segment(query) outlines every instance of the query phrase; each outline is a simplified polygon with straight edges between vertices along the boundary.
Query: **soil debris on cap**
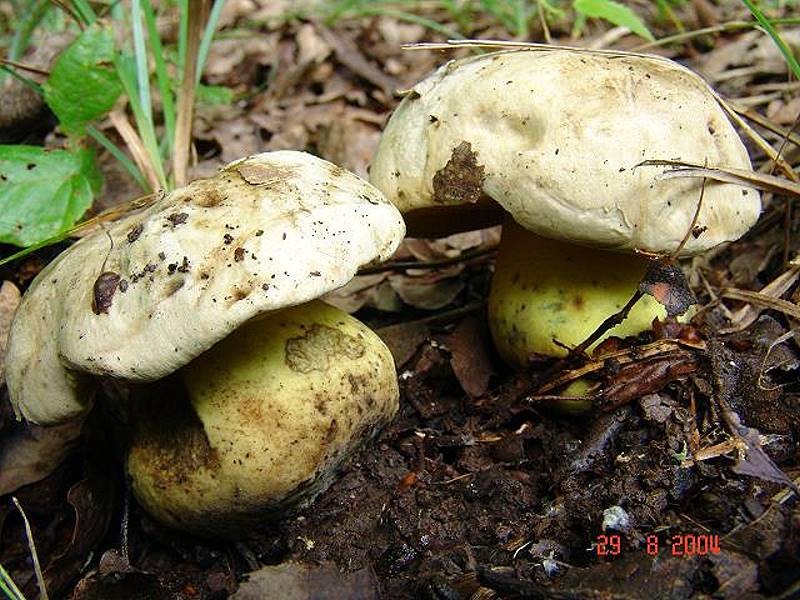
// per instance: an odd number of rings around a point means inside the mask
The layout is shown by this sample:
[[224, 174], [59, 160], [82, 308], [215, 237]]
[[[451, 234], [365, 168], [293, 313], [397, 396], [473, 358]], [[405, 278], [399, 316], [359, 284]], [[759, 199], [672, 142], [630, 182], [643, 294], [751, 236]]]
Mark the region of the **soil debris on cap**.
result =
[[168, 216], [167, 219], [172, 225], [174, 227], [185, 223], [188, 218], [188, 214], [184, 212], [174, 213]]
[[454, 148], [451, 157], [443, 168], [438, 171], [433, 178], [433, 198], [436, 203], [447, 204], [476, 203], [483, 195], [483, 183], [485, 179], [485, 166], [477, 164], [476, 153], [469, 142], [463, 141]]
[[144, 227], [141, 222], [130, 229], [127, 235], [127, 242], [131, 243], [135, 242], [139, 237], [143, 231]]
[[121, 277], [118, 273], [107, 271], [100, 274], [95, 281], [93, 288], [93, 297], [92, 310], [96, 315], [107, 314], [112, 304], [113, 297], [119, 285]]
[[293, 169], [250, 163], [246, 163], [236, 168], [237, 172], [246, 182], [252, 185], [263, 185], [286, 179], [292, 178], [295, 173]]

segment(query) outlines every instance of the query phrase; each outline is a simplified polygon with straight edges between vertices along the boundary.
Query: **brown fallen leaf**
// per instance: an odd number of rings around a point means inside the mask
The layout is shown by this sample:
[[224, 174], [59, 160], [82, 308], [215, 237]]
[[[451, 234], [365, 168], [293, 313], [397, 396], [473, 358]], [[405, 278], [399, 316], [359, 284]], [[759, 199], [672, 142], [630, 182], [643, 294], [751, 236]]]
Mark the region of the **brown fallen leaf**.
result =
[[71, 487], [67, 495], [67, 499], [75, 511], [75, 521], [71, 539], [64, 551], [53, 559], [44, 571], [47, 588], [54, 597], [62, 597], [70, 585], [79, 573], [86, 559], [104, 537], [111, 521], [113, 505], [114, 478], [108, 477], [105, 468], [101, 469], [97, 464], [90, 468], [88, 477], [78, 482]]
[[609, 411], [621, 406], [634, 399], [659, 391], [672, 381], [696, 371], [699, 363], [698, 359], [692, 352], [678, 351], [649, 359], [635, 362], [621, 368], [613, 376], [609, 383], [605, 385], [600, 393], [600, 406], [602, 411]]
[[732, 469], [737, 474], [747, 475], [761, 479], [780, 483], [793, 489], [796, 493], [800, 494], [800, 488], [775, 464], [762, 447], [758, 429], [746, 426], [732, 406], [748, 386], [757, 385], [756, 381], [748, 380], [746, 369], [742, 368], [740, 357], [724, 346], [722, 342], [712, 338], [709, 342], [709, 357], [712, 370], [714, 391], [713, 398], [722, 421], [728, 431], [744, 448], [739, 454], [737, 462]]
[[174, 598], [162, 585], [155, 575], [143, 572], [131, 567], [127, 560], [116, 550], [112, 549], [105, 552], [100, 559], [100, 563], [96, 571], [91, 572], [77, 583], [70, 600], [103, 600], [111, 597], [117, 600], [166, 600]]
[[82, 418], [56, 426], [44, 427], [25, 422], [11, 422], [3, 430], [0, 439], [0, 496], [13, 492], [23, 486], [41, 480], [53, 472], [69, 453], [81, 432], [83, 422]]
[[466, 317], [456, 328], [452, 333], [442, 337], [442, 340], [451, 353], [450, 362], [454, 373], [462, 388], [469, 396], [474, 398], [483, 395], [488, 388], [490, 378], [494, 371], [487, 350], [490, 344], [488, 333], [483, 323], [474, 317]]
[[389, 348], [394, 358], [397, 369], [401, 369], [413, 356], [429, 336], [431, 332], [425, 322], [419, 321], [411, 321], [380, 328], [376, 332]]
[[237, 592], [231, 596], [231, 600], [262, 600], [266, 598], [280, 598], [284, 600], [348, 600], [352, 599], [369, 600], [377, 598], [377, 583], [371, 570], [365, 568], [351, 573], [341, 574], [333, 563], [326, 562], [319, 565], [286, 562], [278, 565], [266, 566], [247, 575], [247, 579], [242, 582]]
[[428, 310], [434, 310], [442, 308], [452, 302], [465, 287], [464, 281], [459, 277], [454, 277], [441, 271], [437, 273], [428, 273], [418, 277], [411, 277], [399, 274], [389, 276], [389, 282], [392, 288], [405, 303], [417, 308]]
[[319, 152], [322, 157], [355, 173], [363, 178], [368, 179], [368, 165], [375, 153], [380, 136], [380, 129], [373, 124], [366, 123], [353, 117], [348, 109], [340, 118], [333, 120], [327, 128], [323, 128], [319, 146]]
[[391, 98], [400, 86], [400, 82], [369, 61], [352, 41], [320, 24], [317, 24], [317, 29], [322, 37], [333, 49], [338, 60], [345, 66], [359, 76], [381, 89], [387, 97]]

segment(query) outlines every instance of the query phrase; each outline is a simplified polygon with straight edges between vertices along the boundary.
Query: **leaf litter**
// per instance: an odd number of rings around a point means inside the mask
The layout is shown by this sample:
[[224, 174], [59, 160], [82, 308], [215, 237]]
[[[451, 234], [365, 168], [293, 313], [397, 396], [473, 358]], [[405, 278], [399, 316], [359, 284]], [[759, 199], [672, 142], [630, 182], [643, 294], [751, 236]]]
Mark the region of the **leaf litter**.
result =
[[[125, 492], [117, 442], [92, 436], [19, 429], [5, 403], [0, 415], [0, 465], [11, 464], [22, 474], [0, 471], [4, 494], [15, 490], [29, 515], [52, 597], [185, 598], [260, 597], [280, 584], [299, 597], [469, 598], [552, 597], [688, 598], [711, 594], [723, 598], [786, 596], [798, 587], [797, 486], [800, 450], [797, 264], [789, 263], [797, 251], [797, 216], [784, 214], [793, 186], [766, 168], [751, 184], [768, 189], [761, 225], [745, 239], [683, 264], [688, 284], [673, 271], [651, 272], [643, 286], [679, 314], [693, 293], [701, 307], [691, 323], [655, 322], [653, 332], [638, 338], [603, 342], [591, 355], [580, 353], [566, 363], [535, 359], [526, 373], [513, 375], [500, 363], [486, 333], [484, 306], [499, 229], [471, 232], [439, 240], [406, 240], [388, 266], [358, 277], [327, 299], [367, 320], [390, 346], [398, 366], [403, 405], [396, 420], [344, 468], [340, 479], [308, 509], [254, 531], [248, 539], [232, 546], [179, 535], [152, 521]], [[438, 38], [424, 27], [385, 16], [346, 18], [330, 24], [281, 18], [287, 3], [227, 2], [221, 21], [233, 35], [213, 43], [204, 82], [232, 89], [235, 103], [199, 106], [195, 120], [196, 176], [240, 155], [271, 149], [307, 149], [365, 176], [387, 113], [397, 102], [396, 89], [407, 88], [447, 58], [467, 55], [472, 49], [399, 51], [399, 46]], [[785, 70], [759, 32], [740, 32], [657, 49], [666, 55], [686, 58], [725, 95], [789, 129], [799, 89], [784, 84]], [[0, 507], [0, 560], [28, 595], [36, 590], [21, 522], [5, 501]], [[558, 390], [582, 376], [592, 380], [589, 415], [569, 416], [553, 400]], [[671, 555], [676, 540], [718, 535], [720, 553], [679, 558]], [[682, 9], [683, 19], [705, 25], [731, 19], [730, 8], [697, 2]], [[25, 287], [45, 262], [35, 257], [6, 276]], [[92, 430], [120, 431], [120, 416], [107, 411], [92, 414]], [[620, 556], [598, 557], [598, 535], [620, 534]], [[676, 175], [741, 179], [739, 174], [675, 165]], [[478, 20], [472, 33], [501, 40], [509, 34], [491, 22]], [[782, 144], [775, 127], [750, 123], [777, 150]], [[600, 40], [606, 31], [591, 24], [587, 36]], [[632, 48], [636, 39], [621, 37], [617, 48]], [[13, 310], [15, 295], [8, 291], [1, 303]], [[555, 27], [551, 32], [559, 43], [568, 31]], [[756, 165], [770, 164], [756, 147]], [[657, 539], [656, 557], [646, 550]]]

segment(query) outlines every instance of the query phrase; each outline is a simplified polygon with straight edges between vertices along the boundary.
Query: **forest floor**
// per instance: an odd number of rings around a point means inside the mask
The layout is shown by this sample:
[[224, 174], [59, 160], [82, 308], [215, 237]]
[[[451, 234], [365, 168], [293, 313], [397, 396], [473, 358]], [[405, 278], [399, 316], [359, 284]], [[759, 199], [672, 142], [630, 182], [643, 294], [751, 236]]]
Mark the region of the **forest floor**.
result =
[[[176, 533], [149, 518], [130, 496], [101, 412], [91, 415], [77, 448], [51, 475], [14, 492], [27, 514], [51, 598], [418, 598], [433, 599], [548, 598], [800, 598], [800, 503], [791, 490], [800, 480], [800, 402], [798, 332], [800, 218], [786, 197], [765, 193], [762, 220], [745, 238], [682, 264], [700, 305], [692, 324], [663, 326], [650, 335], [620, 343], [615, 360], [636, 357], [644, 344], [655, 349], [655, 358], [620, 370], [595, 357], [610, 395], [600, 399], [591, 413], [574, 417], [557, 410], [552, 399], [536, 394], [546, 362], [518, 375], [502, 365], [486, 331], [485, 303], [500, 231], [495, 228], [435, 240], [407, 239], [387, 269], [361, 277], [330, 298], [376, 328], [395, 354], [402, 396], [399, 416], [342, 469], [341, 477], [308, 509], [262, 528], [238, 543], [214, 542]], [[422, 4], [415, 22], [389, 11], [346, 13], [331, 23], [310, 14], [287, 17], [289, 3], [228, 0], [203, 81], [235, 90], [235, 103], [200, 106], [195, 121], [198, 177], [231, 160], [263, 150], [305, 149], [364, 176], [386, 118], [399, 101], [398, 95], [446, 60], [470, 54], [471, 49], [401, 49], [402, 44], [447, 40], [446, 32], [431, 30], [429, 22], [472, 38], [546, 40], [539, 18], [531, 18], [528, 31], [509, 31], [494, 14], [477, 11], [460, 23], [437, 3]], [[800, 137], [785, 138], [800, 113], [800, 84], [788, 77], [786, 63], [764, 32], [725, 25], [750, 16], [739, 3], [698, 1], [677, 6], [673, 20], [659, 17], [652, 2], [635, 5], [658, 38], [676, 33], [676, 20], [688, 31], [709, 27], [712, 32], [644, 48], [642, 39], [591, 20], [575, 39], [569, 17], [549, 23], [552, 43], [654, 52], [691, 66], [745, 113], [758, 113], [751, 123], [792, 164], [800, 164]], [[30, 599], [39, 594], [23, 521], [7, 495], [0, 504], [0, 561]], [[51, 247], [1, 270], [3, 278], [22, 291], [55, 252]], [[134, 186], [110, 159], [104, 162], [106, 187], [100, 209], [137, 196]], [[20, 435], [4, 390], [0, 403], [0, 438]], [[747, 142], [756, 169], [770, 173], [774, 167], [759, 149]], [[0, 313], [10, 313], [14, 295], [0, 293]], [[784, 29], [789, 43], [800, 44], [800, 30]]]

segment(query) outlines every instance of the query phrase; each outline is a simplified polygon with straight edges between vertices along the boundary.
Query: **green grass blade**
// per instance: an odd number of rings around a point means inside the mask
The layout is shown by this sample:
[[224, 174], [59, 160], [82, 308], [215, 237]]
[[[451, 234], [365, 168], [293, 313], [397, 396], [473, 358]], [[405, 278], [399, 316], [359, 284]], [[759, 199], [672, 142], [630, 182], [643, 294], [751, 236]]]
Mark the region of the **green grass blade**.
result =
[[147, 45], [144, 36], [144, 30], [142, 26], [143, 14], [142, 16], [141, 0], [133, 0], [131, 8], [131, 19], [134, 48], [134, 66], [132, 70], [125, 60], [125, 77], [123, 81], [129, 96], [129, 100], [136, 122], [136, 127], [148, 154], [152, 166], [159, 181], [159, 185], [166, 189], [167, 182], [164, 170], [162, 157], [157, 140], [152, 112], [152, 104], [150, 89]]
[[221, 13], [225, 3], [224, 0], [216, 0], [210, 12], [209, 16], [200, 45], [198, 52], [196, 71], [196, 82], [199, 83], [201, 79], [205, 64]]
[[163, 152], [162, 156], [170, 156], [172, 151], [172, 143], [174, 138], [176, 117], [174, 96], [168, 74], [163, 50], [157, 28], [155, 16], [152, 5], [148, 0], [142, 4], [149, 38], [152, 48], [158, 85], [162, 104], [165, 130], [165, 134], [160, 147]]
[[2, 565], [0, 565], [0, 590], [6, 595], [9, 600], [26, 600], [25, 597], [16, 585], [8, 573]]
[[375, 7], [365, 6], [358, 9], [359, 16], [363, 15], [370, 16], [387, 16], [398, 20], [420, 25], [430, 30], [441, 34], [445, 36], [449, 39], [463, 39], [464, 36], [459, 33], [432, 20], [413, 13], [386, 7]]
[[780, 36], [773, 24], [752, 0], [742, 0], [754, 17], [764, 29], [776, 45], [796, 78], [800, 80], [800, 64], [789, 47]]
[[167, 182], [157, 142], [151, 114], [142, 110], [142, 102], [138, 92], [136, 75], [132, 57], [120, 54], [115, 62], [118, 74], [128, 96], [138, 132], [148, 154], [160, 185], [163, 189], [167, 189]]
[[85, 0], [72, 0], [72, 4], [78, 16], [85, 25], [90, 25], [97, 20], [97, 15], [89, 3]]
[[328, 11], [325, 21], [327, 25], [332, 25], [347, 12], [354, 8], [357, 10], [361, 3], [357, 0], [341, 0], [341, 1], [331, 6]]
[[12, 76], [41, 95], [44, 93], [41, 85], [29, 78], [19, 73], [16, 69], [12, 68], [7, 65], [0, 63], [0, 70]]
[[526, 0], [517, 0], [514, 6], [514, 14], [516, 30], [516, 34], [518, 37], [522, 37], [526, 39], [529, 37], [529, 29], [528, 25], [529, 19], [529, 14]]
[[91, 124], [86, 131], [92, 138], [116, 158], [137, 183], [144, 192], [149, 191], [149, 186], [144, 176], [133, 161], [115, 144], [101, 131]]
[[179, 76], [178, 86], [180, 84], [180, 80], [184, 71], [186, 58], [188, 34], [188, 13], [189, 9], [188, 0], [178, 0], [179, 11], [180, 15], [178, 35], [177, 62], [177, 69]]
[[18, 60], [24, 53], [28, 47], [33, 32], [49, 10], [51, 6], [50, 0], [35, 0], [27, 12], [16, 24], [16, 29], [7, 53], [7, 58], [13, 61]]
[[142, 25], [143, 18], [141, 4], [141, 0], [133, 0], [131, 8], [131, 21], [134, 50], [134, 55], [136, 67], [136, 78], [140, 108], [152, 124], [152, 106], [150, 92], [149, 72], [148, 61], [148, 53]]

